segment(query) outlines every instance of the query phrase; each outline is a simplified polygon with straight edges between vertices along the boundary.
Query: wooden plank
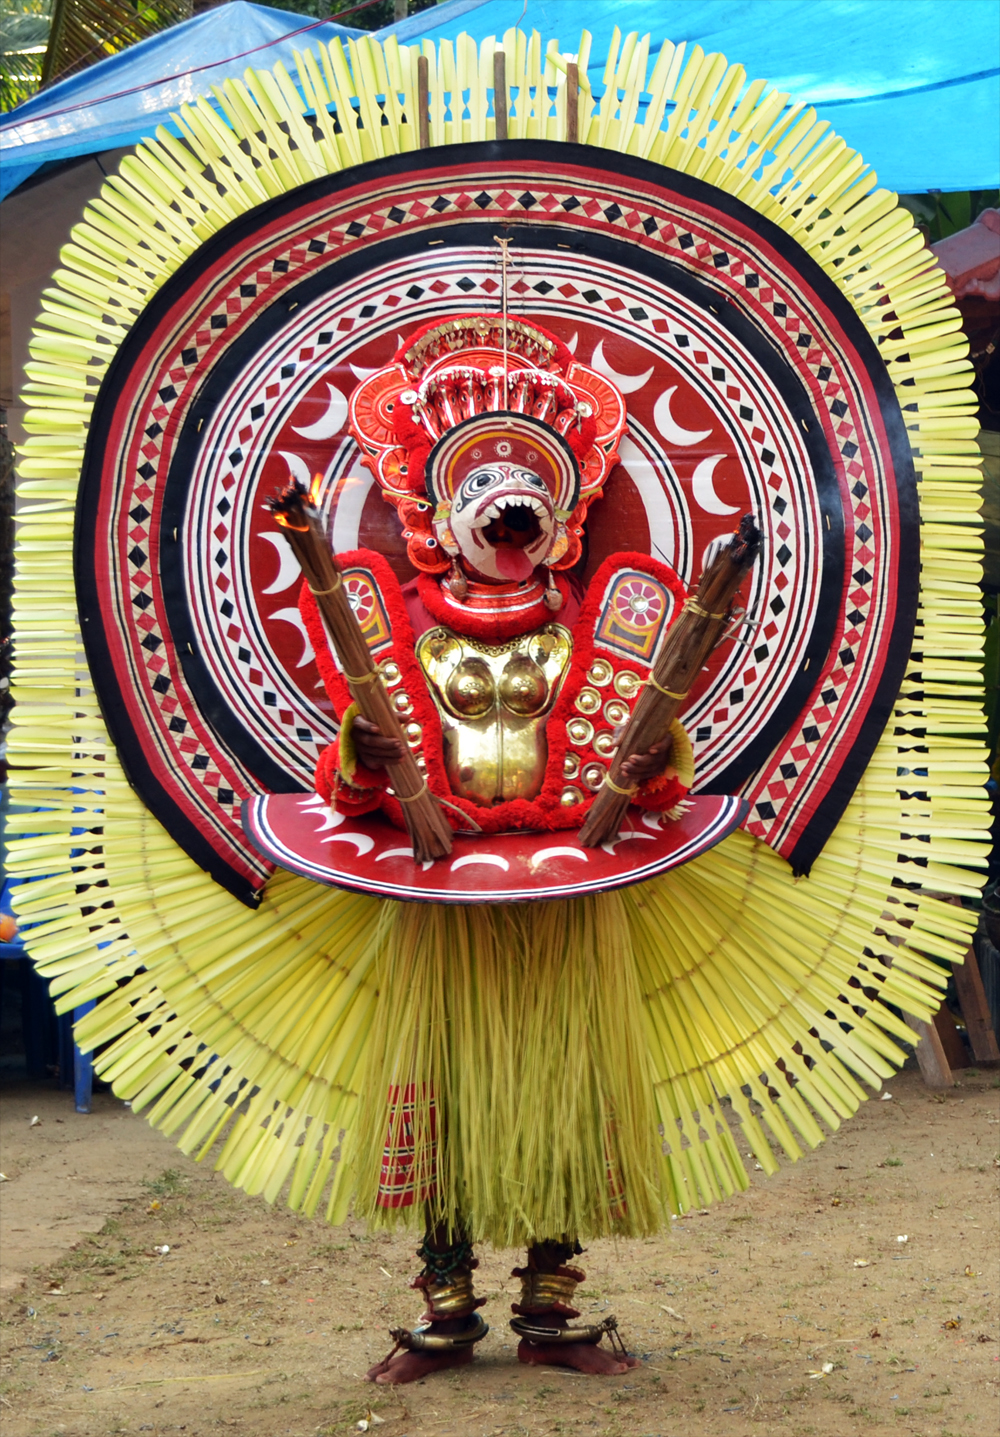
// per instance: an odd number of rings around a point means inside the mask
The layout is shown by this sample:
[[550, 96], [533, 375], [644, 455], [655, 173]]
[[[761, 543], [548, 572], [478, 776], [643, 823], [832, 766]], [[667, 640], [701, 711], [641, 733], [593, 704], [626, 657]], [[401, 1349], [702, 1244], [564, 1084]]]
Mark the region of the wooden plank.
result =
[[975, 1059], [981, 1063], [1000, 1063], [1000, 1049], [994, 1029], [975, 950], [970, 945], [963, 963], [954, 967], [954, 976], [957, 993]]
[[919, 1020], [909, 1015], [904, 1015], [908, 1025], [918, 1036], [919, 1040], [915, 1047], [916, 1055], [925, 1084], [930, 1088], [943, 1089], [952, 1087], [954, 1083], [952, 1071], [946, 1057], [940, 1037], [934, 1025]]
[[504, 50], [498, 48], [494, 53], [493, 61], [494, 67], [494, 95], [495, 139], [505, 141], [508, 137], [508, 99], [506, 79], [506, 55]]
[[425, 149], [429, 147], [429, 64], [427, 56], [421, 55], [417, 58], [417, 101], [418, 123], [418, 148]]
[[566, 94], [566, 105], [567, 125], [566, 140], [571, 143], [577, 143], [579, 139], [579, 71], [577, 62], [567, 62]]
[[934, 1027], [940, 1037], [947, 1062], [952, 1071], [969, 1067], [972, 1061], [951, 1013], [943, 1002], [934, 1019]]

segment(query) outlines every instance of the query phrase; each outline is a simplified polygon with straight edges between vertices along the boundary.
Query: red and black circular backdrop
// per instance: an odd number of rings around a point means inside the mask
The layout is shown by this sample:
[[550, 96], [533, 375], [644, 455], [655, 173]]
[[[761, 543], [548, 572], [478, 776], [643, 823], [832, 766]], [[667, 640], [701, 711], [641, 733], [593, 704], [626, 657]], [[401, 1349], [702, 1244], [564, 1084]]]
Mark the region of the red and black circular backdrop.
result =
[[706, 184], [633, 158], [565, 144], [511, 142], [461, 146], [387, 159], [306, 185], [253, 211], [204, 244], [156, 295], [119, 350], [95, 405], [79, 504], [77, 578], [87, 654], [112, 736], [133, 785], [175, 839], [225, 886], [250, 902], [270, 871], [242, 834], [240, 801], [256, 792], [310, 789], [314, 764], [336, 729], [297, 609], [298, 570], [263, 501], [291, 475], [322, 478], [322, 503], [335, 549], [378, 549], [404, 579], [411, 577], [396, 517], [362, 467], [346, 426], [350, 390], [429, 319], [500, 308], [499, 236], [511, 238], [510, 309], [536, 320], [623, 389], [629, 420], [620, 462], [589, 518], [585, 579], [616, 549], [648, 551], [695, 580], [707, 545], [752, 509], [765, 533], [764, 555], [743, 596], [752, 623], [715, 653], [683, 715], [694, 740], [700, 791], [744, 793], [752, 804], [746, 827], [805, 870], [841, 815], [890, 713], [913, 636], [918, 576], [917, 496], [905, 427], [885, 366], [851, 306], [797, 244], [744, 205]]

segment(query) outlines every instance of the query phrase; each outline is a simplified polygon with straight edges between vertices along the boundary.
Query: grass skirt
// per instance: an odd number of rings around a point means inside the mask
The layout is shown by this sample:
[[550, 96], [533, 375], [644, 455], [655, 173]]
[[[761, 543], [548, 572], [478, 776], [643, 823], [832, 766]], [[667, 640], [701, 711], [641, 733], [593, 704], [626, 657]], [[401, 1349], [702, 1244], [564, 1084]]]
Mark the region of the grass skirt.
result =
[[[517, 906], [448, 907], [387, 903], [377, 961], [380, 996], [362, 1089], [357, 1136], [356, 1210], [374, 1223], [423, 1222], [425, 1204], [434, 1222], [461, 1225], [470, 1237], [505, 1247], [547, 1237], [651, 1233], [662, 1221], [665, 1193], [642, 997], [625, 906], [618, 894]], [[386, 1181], [387, 1172], [405, 1180], [402, 1188]], [[398, 1110], [408, 1098], [405, 1127]]]

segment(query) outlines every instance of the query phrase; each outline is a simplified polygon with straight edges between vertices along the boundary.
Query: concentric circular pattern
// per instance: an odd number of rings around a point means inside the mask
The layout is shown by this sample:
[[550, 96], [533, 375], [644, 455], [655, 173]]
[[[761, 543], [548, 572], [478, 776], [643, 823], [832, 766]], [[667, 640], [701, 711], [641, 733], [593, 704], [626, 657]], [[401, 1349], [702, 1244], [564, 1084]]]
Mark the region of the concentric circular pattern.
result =
[[[588, 574], [615, 549], [661, 556], [690, 582], [709, 543], [753, 509], [765, 533], [765, 555], [742, 597], [754, 626], [718, 652], [685, 709], [702, 789], [743, 792], [753, 801], [749, 829], [803, 867], [837, 820], [880, 734], [907, 657], [915, 609], [915, 499], [908, 445], [885, 369], [850, 306], [798, 247], [760, 217], [707, 185], [628, 157], [595, 155], [586, 167], [568, 162], [558, 146], [509, 144], [503, 164], [490, 146], [489, 184], [481, 187], [484, 157], [474, 146], [388, 160], [304, 186], [234, 223], [202, 247], [162, 289], [123, 344], [95, 410], [81, 505], [80, 576], [89, 656], [114, 739], [144, 800], [178, 841], [227, 886], [247, 895], [267, 877], [238, 824], [240, 800], [256, 791], [308, 789], [315, 760], [335, 730], [296, 609], [296, 570], [261, 501], [291, 475], [320, 481], [334, 547], [366, 545], [386, 553], [409, 578], [394, 515], [374, 492], [345, 431], [347, 399], [357, 380], [389, 359], [402, 337], [434, 317], [497, 306], [500, 280], [493, 234], [516, 219], [512, 308], [543, 323], [625, 392], [630, 418], [620, 466], [590, 516]], [[630, 622], [648, 623], [638, 591]]]

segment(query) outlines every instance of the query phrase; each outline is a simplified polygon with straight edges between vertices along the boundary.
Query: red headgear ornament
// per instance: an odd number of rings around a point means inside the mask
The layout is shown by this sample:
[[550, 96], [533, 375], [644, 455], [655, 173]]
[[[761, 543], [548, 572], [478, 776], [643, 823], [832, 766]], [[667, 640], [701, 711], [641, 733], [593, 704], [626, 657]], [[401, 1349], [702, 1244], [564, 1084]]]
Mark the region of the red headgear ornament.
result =
[[[557, 508], [565, 514], [572, 543], [557, 567], [574, 564], [587, 505], [600, 494], [608, 473], [618, 460], [617, 448], [626, 420], [624, 401], [618, 389], [600, 373], [576, 362], [567, 348], [553, 334], [523, 319], [507, 317], [506, 342], [501, 314], [460, 316], [428, 324], [409, 337], [389, 365], [366, 378], [351, 395], [349, 423], [362, 459], [401, 518], [412, 564], [425, 572], [442, 572], [450, 563], [431, 530], [436, 506], [450, 502], [461, 444], [453, 455], [450, 443], [439, 447], [431, 476], [426, 473], [431, 450], [455, 427], [476, 416], [483, 416], [483, 426], [471, 426], [489, 447], [503, 441], [503, 427], [534, 432], [537, 469], [549, 485]], [[571, 467], [579, 471], [578, 491], [571, 476]]]

